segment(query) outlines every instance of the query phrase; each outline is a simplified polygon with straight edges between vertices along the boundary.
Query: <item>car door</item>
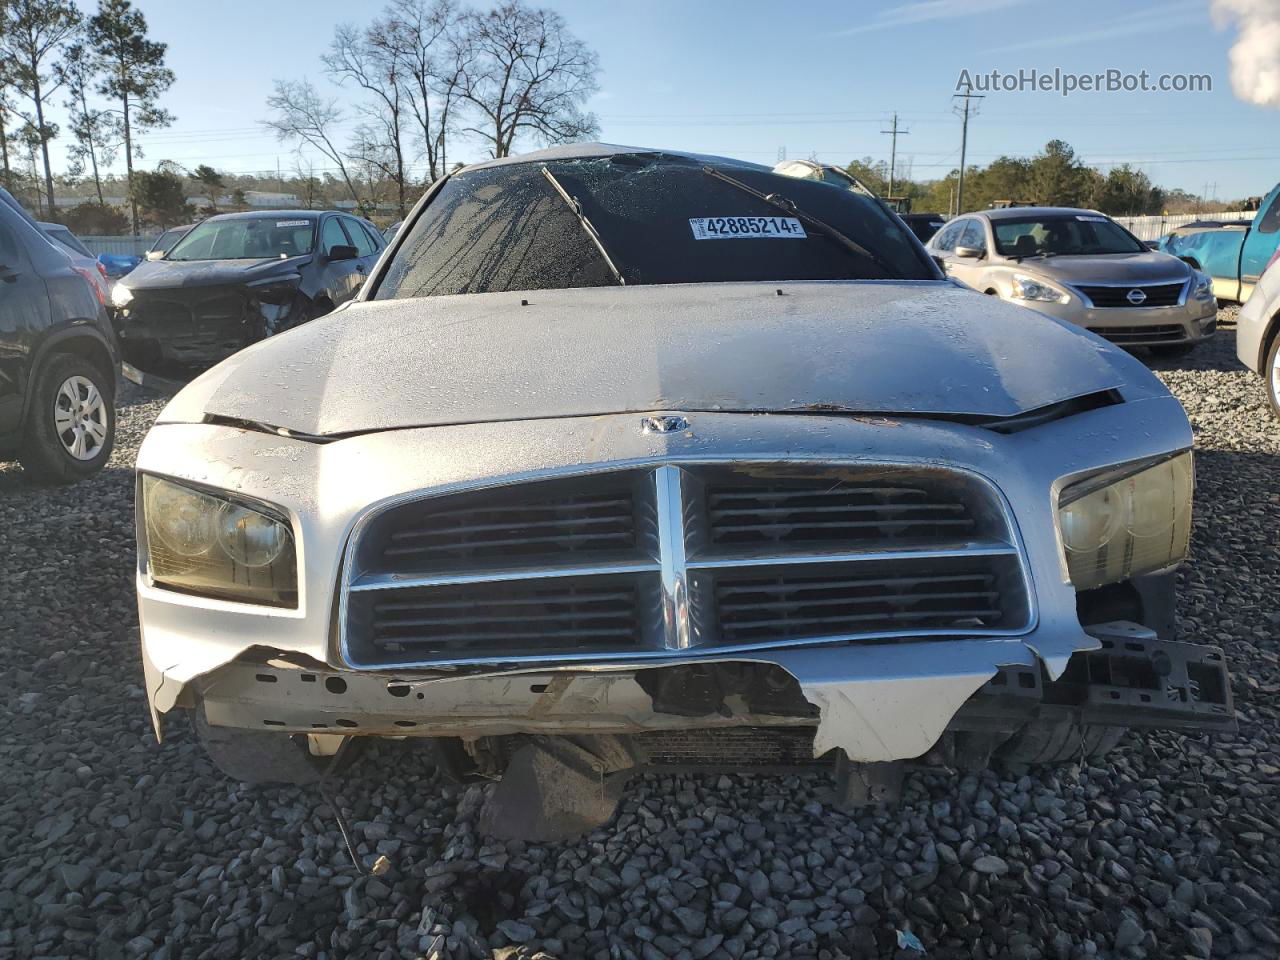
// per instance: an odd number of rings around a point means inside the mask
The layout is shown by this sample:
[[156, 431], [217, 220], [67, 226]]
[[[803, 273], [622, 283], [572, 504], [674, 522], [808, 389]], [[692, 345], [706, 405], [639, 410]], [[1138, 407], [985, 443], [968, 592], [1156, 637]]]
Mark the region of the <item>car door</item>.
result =
[[353, 294], [354, 259], [333, 259], [330, 255], [334, 247], [354, 246], [342, 225], [340, 216], [334, 215], [322, 220], [320, 228], [320, 250], [323, 261], [320, 284], [325, 294], [332, 302], [336, 306], [348, 300]]
[[972, 278], [972, 267], [976, 261], [957, 257], [955, 253], [956, 247], [966, 246], [965, 239], [969, 234], [971, 224], [977, 224], [973, 218], [961, 218], [950, 223], [939, 236], [936, 252], [942, 261], [944, 270], [948, 276], [969, 286]]
[[0, 211], [0, 433], [7, 433], [17, 429], [21, 421], [24, 391], [36, 338], [50, 323], [49, 297], [44, 280], [37, 274], [15, 231], [4, 222], [6, 216]]
[[1242, 302], [1246, 300], [1280, 244], [1280, 186], [1276, 186], [1260, 210], [1252, 227], [1245, 238], [1240, 260], [1240, 279], [1239, 298]]
[[351, 239], [351, 243], [356, 247], [358, 255], [355, 265], [351, 296], [355, 295], [363, 284], [365, 279], [374, 266], [381, 248], [379, 244], [364, 227], [361, 222], [351, 217], [342, 217], [343, 225]]
[[977, 258], [961, 258], [952, 251], [953, 264], [951, 275], [966, 285], [978, 290], [986, 289], [985, 276], [989, 263], [987, 256], [988, 246], [984, 224], [980, 218], [973, 217], [964, 221], [963, 229], [955, 242], [955, 250], [964, 247], [978, 250], [982, 254]]

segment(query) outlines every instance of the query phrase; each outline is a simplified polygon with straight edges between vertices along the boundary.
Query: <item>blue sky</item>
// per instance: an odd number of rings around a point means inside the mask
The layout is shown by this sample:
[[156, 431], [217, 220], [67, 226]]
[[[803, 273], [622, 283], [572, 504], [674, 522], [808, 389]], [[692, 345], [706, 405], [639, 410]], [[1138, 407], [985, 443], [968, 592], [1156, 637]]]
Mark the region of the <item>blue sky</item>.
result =
[[[880, 134], [894, 110], [910, 134], [899, 139], [899, 164], [920, 180], [941, 176], [958, 163], [960, 128], [950, 100], [961, 71], [1065, 70], [1082, 73], [1106, 70], [1209, 73], [1214, 81], [1211, 93], [992, 93], [970, 126], [969, 158], [981, 164], [1000, 154], [1031, 155], [1053, 136], [1065, 139], [1091, 164], [1136, 163], [1161, 184], [1229, 198], [1265, 193], [1280, 176], [1280, 111], [1244, 104], [1231, 93], [1227, 57], [1235, 29], [1218, 30], [1205, 0], [1123, 4], [1110, 0], [919, 0], [909, 3], [681, 0], [546, 0], [601, 57], [601, 90], [590, 106], [601, 118], [602, 140], [698, 150], [773, 164], [779, 153], [841, 163], [856, 157], [889, 158], [889, 137]], [[221, 0], [215, 5], [179, 0], [134, 0], [150, 21], [153, 37], [169, 43], [169, 62], [179, 79], [164, 100], [179, 122], [145, 139], [146, 167], [163, 158], [239, 172], [292, 167], [294, 153], [259, 128], [272, 79], [310, 77], [323, 84], [318, 60], [336, 24], [377, 8], [377, 0], [254, 0]], [[452, 152], [458, 159], [479, 159], [480, 149], [459, 143]]]

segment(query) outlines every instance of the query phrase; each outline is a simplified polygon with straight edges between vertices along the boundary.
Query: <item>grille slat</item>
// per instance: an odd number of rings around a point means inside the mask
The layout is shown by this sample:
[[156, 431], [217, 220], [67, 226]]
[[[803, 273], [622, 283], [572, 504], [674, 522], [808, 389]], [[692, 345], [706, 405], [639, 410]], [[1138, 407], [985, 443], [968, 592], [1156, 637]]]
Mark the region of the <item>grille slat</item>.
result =
[[1106, 327], [1089, 327], [1090, 332], [1097, 334], [1114, 343], [1121, 345], [1129, 343], [1154, 342], [1174, 342], [1185, 341], [1187, 337], [1185, 329], [1180, 324], [1155, 324], [1143, 326]]
[[756, 480], [748, 489], [709, 485], [706, 491], [708, 539], [718, 546], [736, 545], [887, 541], [952, 537], [975, 529], [966, 503], [938, 499], [937, 492], [911, 484], [896, 486], [878, 482], [862, 483], [817, 478], [779, 483]]

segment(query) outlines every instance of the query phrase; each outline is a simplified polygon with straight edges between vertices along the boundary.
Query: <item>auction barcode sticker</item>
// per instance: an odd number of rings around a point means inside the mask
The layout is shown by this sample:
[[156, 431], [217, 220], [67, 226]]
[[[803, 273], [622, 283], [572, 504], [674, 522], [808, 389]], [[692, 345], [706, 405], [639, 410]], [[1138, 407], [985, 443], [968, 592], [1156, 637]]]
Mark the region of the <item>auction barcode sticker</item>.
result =
[[309, 220], [286, 220], [284, 221], [277, 221], [274, 225], [278, 228], [283, 228], [307, 226], [311, 225]]
[[806, 234], [799, 219], [783, 217], [729, 216], [725, 217], [690, 218], [689, 223], [695, 239], [702, 240], [771, 238], [804, 239]]

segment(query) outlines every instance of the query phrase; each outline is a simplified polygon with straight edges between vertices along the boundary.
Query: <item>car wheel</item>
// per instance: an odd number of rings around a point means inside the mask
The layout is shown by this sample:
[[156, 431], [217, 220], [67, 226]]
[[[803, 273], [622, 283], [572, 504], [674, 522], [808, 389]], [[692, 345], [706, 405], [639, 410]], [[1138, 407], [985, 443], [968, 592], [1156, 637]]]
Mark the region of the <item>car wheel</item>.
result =
[[1002, 762], [1014, 764], [1058, 764], [1081, 758], [1100, 758], [1116, 746], [1125, 731], [1124, 727], [1093, 725], [1083, 725], [1072, 719], [1066, 719], [1058, 722], [1036, 721], [1027, 724], [996, 750], [995, 755]]
[[114, 382], [105, 377], [102, 370], [86, 358], [72, 354], [58, 354], [38, 371], [34, 382], [30, 408], [19, 459], [28, 473], [39, 482], [70, 484], [98, 472], [110, 457], [115, 436]]
[[1197, 344], [1195, 343], [1177, 343], [1175, 344], [1166, 344], [1154, 345], [1148, 348], [1154, 356], [1162, 358], [1174, 359], [1190, 355], [1194, 350]]
[[[332, 757], [312, 755], [303, 736], [210, 725], [202, 703], [195, 710], [194, 723], [198, 738], [214, 765], [227, 777], [250, 784], [279, 783], [299, 785], [314, 783], [323, 778], [333, 761]], [[348, 768], [354, 760], [361, 741], [358, 737], [348, 744], [335, 773]]]
[[1280, 418], [1280, 334], [1277, 334], [1271, 342], [1264, 367], [1263, 373], [1267, 388], [1267, 395], [1274, 414]]

